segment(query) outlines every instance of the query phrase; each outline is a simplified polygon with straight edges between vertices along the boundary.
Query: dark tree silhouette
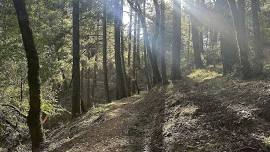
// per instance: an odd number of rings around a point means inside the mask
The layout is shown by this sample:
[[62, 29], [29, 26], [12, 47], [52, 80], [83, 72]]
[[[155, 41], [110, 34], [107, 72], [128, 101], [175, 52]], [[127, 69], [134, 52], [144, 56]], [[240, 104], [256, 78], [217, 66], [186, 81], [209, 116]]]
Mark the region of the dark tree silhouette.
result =
[[72, 80], [73, 78], [72, 85], [72, 117], [74, 118], [80, 115], [81, 113], [81, 106], [80, 101], [81, 103], [80, 96], [80, 40], [79, 19], [79, 0], [73, 0], [73, 14], [72, 12], [73, 20], [73, 33], [72, 37], [73, 45], [73, 55], [72, 74]]
[[173, 80], [177, 80], [181, 79], [180, 61], [180, 57], [181, 39], [181, 1], [175, 0], [173, 0], [173, 36], [172, 53], [172, 60], [171, 75], [171, 79]]
[[161, 7], [160, 12], [160, 35], [159, 40], [161, 45], [160, 47], [161, 63], [161, 70], [162, 80], [162, 84], [168, 84], [167, 72], [166, 67], [166, 58], [165, 60], [166, 52], [166, 45], [165, 40], [164, 38], [166, 34], [165, 29], [165, 4], [164, 0], [161, 0], [160, 9]]
[[115, 11], [113, 12], [115, 13], [114, 20], [115, 38], [115, 57], [116, 75], [116, 81], [117, 95], [117, 99], [120, 99], [126, 97], [127, 95], [125, 87], [125, 80], [122, 66], [121, 51], [121, 26], [122, 22], [120, 18], [121, 16], [121, 5], [119, 0], [115, 0], [114, 7]]
[[37, 152], [41, 151], [41, 145], [44, 140], [41, 121], [40, 122], [41, 108], [40, 86], [39, 72], [40, 66], [39, 68], [39, 63], [38, 54], [35, 45], [33, 37], [32, 31], [29, 25], [29, 20], [28, 15], [26, 9], [24, 0], [13, 0], [13, 2], [16, 12], [20, 29], [22, 37], [23, 43], [25, 49], [27, 61], [28, 71], [28, 78], [29, 90], [30, 100], [29, 102], [30, 108], [28, 113], [27, 122], [29, 129], [30, 134], [32, 143], [32, 150], [33, 152]]
[[248, 43], [247, 34], [245, 24], [245, 13], [246, 13], [245, 9], [246, 5], [245, 4], [245, 0], [238, 0], [238, 8], [237, 8], [235, 0], [228, 0], [234, 20], [234, 25], [236, 29], [237, 35], [236, 33], [238, 45], [240, 52], [241, 71], [244, 77], [249, 77], [250, 73], [250, 65], [248, 59], [249, 48]]
[[252, 14], [253, 28], [255, 44], [255, 53], [256, 57], [255, 62], [256, 66], [255, 73], [259, 74], [262, 73], [263, 67], [263, 56], [264, 58], [262, 47], [262, 37], [259, 18], [260, 5], [260, 1], [256, 0], [251, 0], [252, 7], [251, 5]]
[[107, 61], [107, 1], [105, 0], [103, 0], [103, 15], [102, 19], [103, 29], [103, 65], [104, 81], [104, 88], [107, 102], [111, 101], [110, 100], [109, 90], [108, 79]]
[[228, 4], [227, 1], [221, 0], [217, 0], [216, 2], [216, 6], [219, 11], [219, 13], [221, 17], [222, 24], [224, 24], [224, 28], [220, 31], [220, 39], [221, 51], [223, 66], [223, 74], [225, 74], [225, 75], [230, 73], [233, 71], [233, 67], [239, 62], [239, 56], [237, 44], [236, 35], [234, 31], [233, 23], [233, 19], [231, 15], [230, 9]]

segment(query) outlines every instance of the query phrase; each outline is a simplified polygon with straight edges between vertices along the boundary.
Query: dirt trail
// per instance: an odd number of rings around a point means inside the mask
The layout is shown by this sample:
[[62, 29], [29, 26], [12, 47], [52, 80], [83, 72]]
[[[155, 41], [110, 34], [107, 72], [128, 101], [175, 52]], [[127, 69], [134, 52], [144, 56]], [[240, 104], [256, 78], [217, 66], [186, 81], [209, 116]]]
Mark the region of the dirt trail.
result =
[[[140, 96], [136, 96], [124, 99], [119, 101], [115, 101], [110, 108], [110, 110], [91, 120], [91, 122], [87, 123], [87, 118], [82, 118], [82, 120], [78, 120], [70, 124], [67, 131], [66, 126], [63, 130], [59, 129], [57, 132], [66, 132], [58, 135], [51, 135], [54, 139], [49, 142], [53, 142], [49, 146], [48, 151], [52, 151], [59, 152], [63, 151], [72, 152], [78, 152], [82, 151], [93, 152], [124, 152], [128, 151], [130, 152], [147, 151], [151, 151], [151, 149], [156, 149], [160, 145], [153, 142], [151, 138], [151, 126], [155, 124], [153, 124], [155, 117], [160, 108], [159, 102], [154, 102], [162, 99], [162, 93], [155, 92], [155, 98], [150, 97], [150, 98]], [[76, 124], [82, 122], [86, 122], [85, 127], [80, 127], [82, 126]], [[61, 139], [65, 137], [68, 131], [70, 132], [67, 138], [65, 140]], [[52, 141], [57, 141], [57, 144]], [[61, 142], [56, 140], [61, 140]]]
[[222, 152], [226, 151], [231, 152], [268, 152], [270, 145], [270, 86], [268, 82], [260, 81], [246, 81], [232, 80], [225, 78], [218, 78], [199, 83], [189, 80], [185, 80], [162, 87], [157, 87], [148, 93], [140, 96], [135, 96], [113, 102], [105, 113], [97, 115], [86, 115], [50, 133], [47, 151], [64, 152], [79, 152], [81, 151], [94, 152], [164, 152]]

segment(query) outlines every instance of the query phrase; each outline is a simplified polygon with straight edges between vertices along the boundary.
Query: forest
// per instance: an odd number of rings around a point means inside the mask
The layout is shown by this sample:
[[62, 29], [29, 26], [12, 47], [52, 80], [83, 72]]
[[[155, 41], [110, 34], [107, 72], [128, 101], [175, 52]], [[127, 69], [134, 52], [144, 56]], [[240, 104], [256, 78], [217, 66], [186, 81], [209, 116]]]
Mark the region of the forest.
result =
[[270, 152], [270, 0], [0, 0], [0, 152], [149, 152]]

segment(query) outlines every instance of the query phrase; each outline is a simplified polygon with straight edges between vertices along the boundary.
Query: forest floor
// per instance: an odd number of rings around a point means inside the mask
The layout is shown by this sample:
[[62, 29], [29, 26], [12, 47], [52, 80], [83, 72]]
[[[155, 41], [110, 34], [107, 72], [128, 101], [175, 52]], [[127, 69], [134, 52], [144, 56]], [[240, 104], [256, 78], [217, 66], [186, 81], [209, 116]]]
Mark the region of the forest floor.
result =
[[204, 71], [190, 75], [184, 80], [177, 82], [171, 83], [164, 87], [156, 87], [148, 93], [144, 93], [110, 103], [110, 104], [99, 106], [81, 117], [52, 131], [47, 132], [47, 138], [46, 151], [65, 152], [80, 152], [84, 151], [95, 152], [133, 152], [148, 151], [157, 152], [161, 151], [178, 152], [263, 152], [270, 151], [270, 84], [265, 80], [253, 80], [245, 81], [224, 77], [214, 73], [206, 75]]

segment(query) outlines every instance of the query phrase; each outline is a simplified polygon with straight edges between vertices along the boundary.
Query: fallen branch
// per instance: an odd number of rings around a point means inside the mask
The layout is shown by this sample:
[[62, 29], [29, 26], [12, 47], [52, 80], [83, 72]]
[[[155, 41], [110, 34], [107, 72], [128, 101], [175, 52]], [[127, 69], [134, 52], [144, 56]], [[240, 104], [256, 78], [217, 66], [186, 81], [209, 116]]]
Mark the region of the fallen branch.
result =
[[10, 104], [0, 104], [0, 106], [4, 107], [8, 107], [11, 108], [24, 118], [25, 118], [26, 120], [27, 116], [21, 112], [18, 108]]

